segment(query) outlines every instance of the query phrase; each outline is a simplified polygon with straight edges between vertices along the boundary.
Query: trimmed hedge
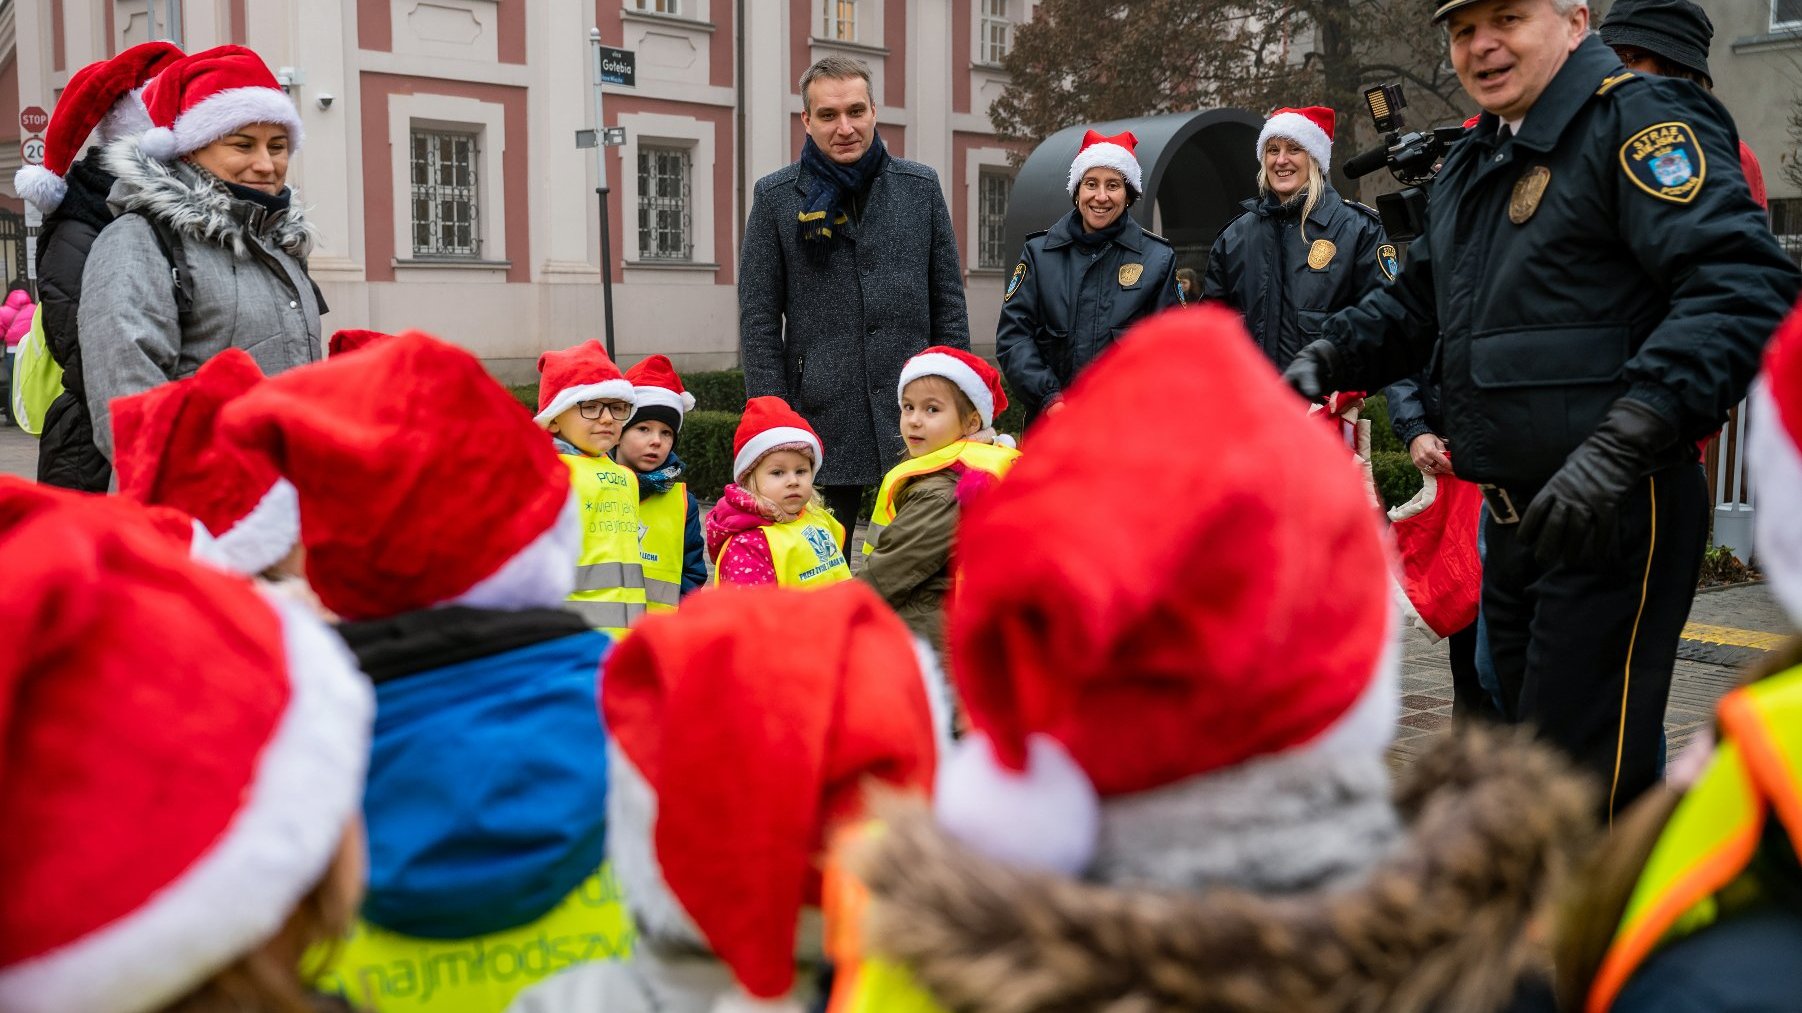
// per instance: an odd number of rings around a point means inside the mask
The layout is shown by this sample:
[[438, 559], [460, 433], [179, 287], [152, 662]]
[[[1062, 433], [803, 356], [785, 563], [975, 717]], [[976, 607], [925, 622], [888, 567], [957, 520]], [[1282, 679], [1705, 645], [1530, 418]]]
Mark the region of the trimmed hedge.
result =
[[684, 374], [682, 378], [685, 389], [696, 398], [696, 411], [707, 411], [741, 413], [746, 400], [743, 372], [740, 368]]
[[1374, 482], [1385, 507], [1391, 509], [1412, 499], [1422, 487], [1422, 476], [1407, 453], [1394, 451], [1372, 452], [1371, 461]]

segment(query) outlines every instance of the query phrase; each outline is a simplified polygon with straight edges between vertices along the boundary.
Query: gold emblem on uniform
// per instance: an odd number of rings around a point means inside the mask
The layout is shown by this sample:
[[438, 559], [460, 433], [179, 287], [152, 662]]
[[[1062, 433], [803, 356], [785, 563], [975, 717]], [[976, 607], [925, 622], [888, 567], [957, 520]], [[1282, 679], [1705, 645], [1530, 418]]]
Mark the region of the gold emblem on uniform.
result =
[[1513, 188], [1509, 203], [1509, 220], [1516, 225], [1522, 225], [1533, 216], [1540, 204], [1551, 177], [1550, 168], [1541, 164], [1531, 168], [1518, 179]]
[[1323, 238], [1315, 240], [1310, 247], [1307, 260], [1310, 269], [1320, 270], [1329, 265], [1335, 256], [1337, 251], [1336, 245], [1331, 241]]
[[1119, 268], [1118, 278], [1121, 288], [1130, 287], [1138, 283], [1144, 271], [1143, 263], [1132, 263], [1123, 265]]

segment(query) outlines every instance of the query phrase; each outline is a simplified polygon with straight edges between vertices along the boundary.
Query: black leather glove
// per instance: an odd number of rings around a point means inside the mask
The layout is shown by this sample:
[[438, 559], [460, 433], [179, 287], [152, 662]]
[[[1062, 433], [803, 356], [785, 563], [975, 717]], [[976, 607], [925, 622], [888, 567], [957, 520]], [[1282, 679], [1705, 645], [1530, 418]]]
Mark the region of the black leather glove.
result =
[[1317, 401], [1339, 388], [1338, 378], [1342, 370], [1343, 358], [1337, 346], [1331, 340], [1322, 338], [1303, 347], [1283, 372], [1282, 379], [1306, 400]]
[[1534, 498], [1521, 521], [1519, 538], [1534, 549], [1535, 558], [1543, 568], [1560, 563], [1593, 563], [1611, 557], [1614, 522], [1620, 504], [1636, 482], [1649, 473], [1659, 453], [1678, 439], [1675, 426], [1644, 403], [1623, 397], [1615, 402], [1595, 432], [1568, 456], [1565, 463]]

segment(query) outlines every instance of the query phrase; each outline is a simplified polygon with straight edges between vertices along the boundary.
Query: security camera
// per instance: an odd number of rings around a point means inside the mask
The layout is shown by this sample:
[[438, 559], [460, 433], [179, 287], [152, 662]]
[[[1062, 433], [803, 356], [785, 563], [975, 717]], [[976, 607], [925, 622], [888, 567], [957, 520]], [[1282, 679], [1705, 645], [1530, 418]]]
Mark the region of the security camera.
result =
[[335, 101], [335, 97], [327, 93], [321, 93], [315, 99], [320, 110], [329, 110]]

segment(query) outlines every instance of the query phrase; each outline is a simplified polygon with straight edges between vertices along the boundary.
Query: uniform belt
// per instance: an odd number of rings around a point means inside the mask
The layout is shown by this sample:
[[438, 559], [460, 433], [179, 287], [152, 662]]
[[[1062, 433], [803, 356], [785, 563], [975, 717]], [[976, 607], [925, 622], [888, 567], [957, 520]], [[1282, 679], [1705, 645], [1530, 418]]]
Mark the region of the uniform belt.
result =
[[1530, 497], [1524, 495], [1514, 496], [1508, 489], [1489, 483], [1477, 483], [1491, 518], [1498, 525], [1514, 525], [1520, 522], [1522, 512], [1530, 501]]

